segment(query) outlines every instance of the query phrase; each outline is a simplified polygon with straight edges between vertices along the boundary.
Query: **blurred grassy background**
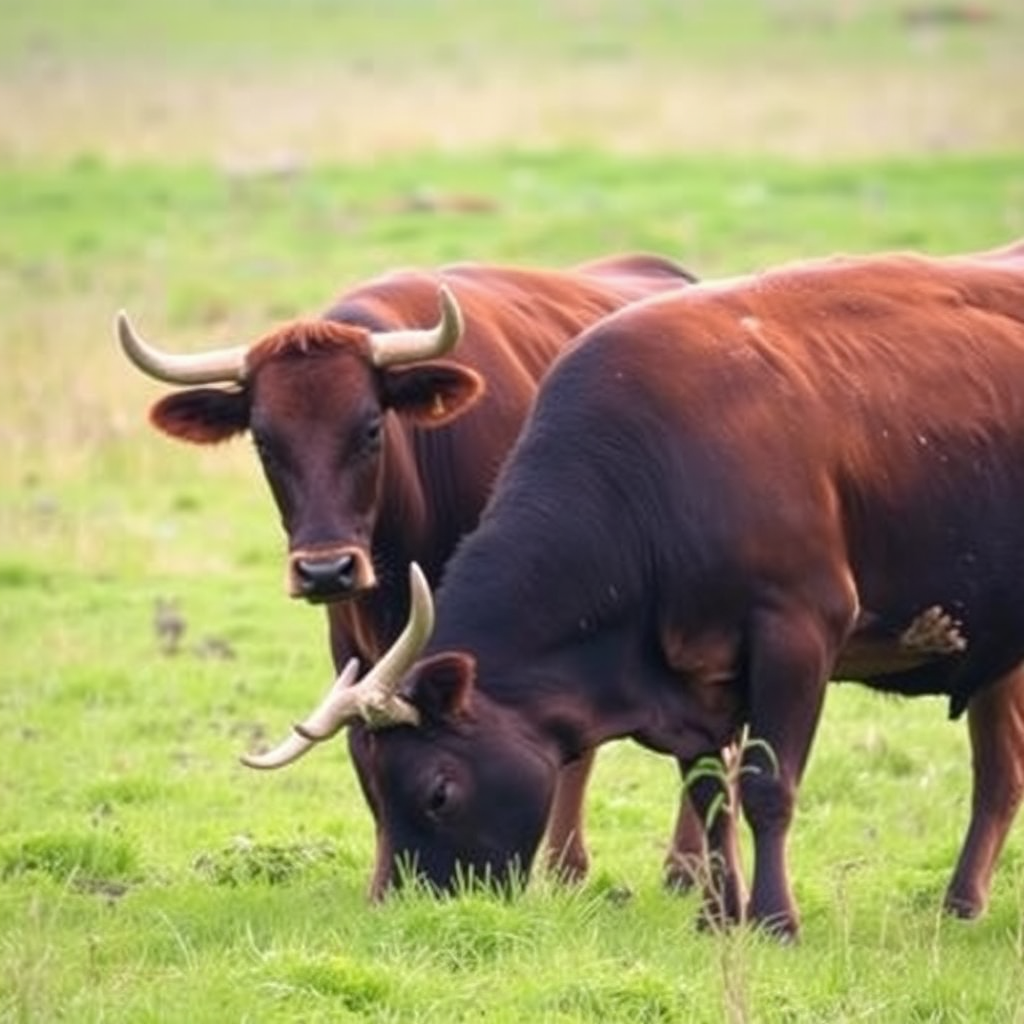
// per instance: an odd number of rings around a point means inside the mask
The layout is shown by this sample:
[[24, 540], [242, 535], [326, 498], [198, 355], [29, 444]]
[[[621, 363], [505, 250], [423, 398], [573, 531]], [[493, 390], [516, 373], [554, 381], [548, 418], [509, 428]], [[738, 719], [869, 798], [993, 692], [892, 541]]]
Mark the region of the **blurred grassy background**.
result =
[[610, 151], [707, 151], [830, 159], [857, 154], [943, 152], [1018, 146], [1024, 121], [1024, 100], [1017, 85], [1023, 13], [1015, 0], [958, 3], [887, 0], [721, 0], [535, 0], [499, 6], [474, 0], [295, 0], [285, 5], [271, 0], [142, 4], [120, 0], [92, 6], [80, 0], [47, 0], [27, 6], [4, 0], [0, 55], [6, 70], [0, 117], [0, 150], [18, 156], [102, 155], [124, 160], [218, 160], [230, 165], [335, 159], [376, 161], [384, 152], [594, 146]]

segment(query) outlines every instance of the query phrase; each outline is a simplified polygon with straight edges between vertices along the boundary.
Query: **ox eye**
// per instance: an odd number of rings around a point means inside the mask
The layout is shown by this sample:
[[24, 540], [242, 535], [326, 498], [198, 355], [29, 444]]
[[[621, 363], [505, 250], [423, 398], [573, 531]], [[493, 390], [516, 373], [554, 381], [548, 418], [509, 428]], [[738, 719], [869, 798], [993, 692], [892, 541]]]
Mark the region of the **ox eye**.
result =
[[427, 813], [429, 817], [434, 818], [441, 816], [450, 804], [454, 787], [451, 780], [442, 776], [437, 779], [427, 798]]
[[380, 448], [383, 430], [383, 421], [381, 417], [375, 417], [366, 423], [364, 428], [363, 443], [364, 449], [369, 452], [376, 452]]

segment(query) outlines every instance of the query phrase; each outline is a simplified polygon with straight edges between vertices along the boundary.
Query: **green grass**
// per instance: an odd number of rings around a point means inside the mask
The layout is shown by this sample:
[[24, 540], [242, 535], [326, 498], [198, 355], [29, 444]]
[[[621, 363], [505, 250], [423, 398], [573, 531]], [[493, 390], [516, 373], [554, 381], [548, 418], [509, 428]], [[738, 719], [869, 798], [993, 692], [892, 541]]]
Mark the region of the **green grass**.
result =
[[[114, 311], [126, 306], [144, 332], [181, 349], [254, 337], [282, 319], [322, 308], [344, 284], [401, 265], [475, 259], [562, 263], [633, 247], [668, 252], [702, 275], [730, 274], [805, 255], [913, 247], [940, 253], [985, 248], [1024, 234], [1024, 159], [1018, 67], [1024, 18], [1011, 0], [983, 4], [990, 21], [907, 29], [903, 5], [875, 1], [827, 8], [807, 2], [481, 4], [468, 1], [135, 4], [0, 2], [0, 674], [0, 1021], [350, 1021], [957, 1022], [1024, 1021], [1024, 854], [1018, 825], [1003, 855], [987, 917], [967, 926], [937, 912], [969, 811], [969, 764], [964, 726], [946, 722], [940, 701], [888, 701], [851, 686], [833, 688], [801, 796], [791, 860], [805, 931], [799, 948], [780, 948], [753, 934], [698, 934], [695, 899], [663, 893], [659, 869], [678, 794], [674, 765], [623, 743], [602, 752], [588, 807], [593, 877], [570, 892], [541, 877], [513, 902], [474, 893], [442, 902], [414, 893], [373, 910], [364, 903], [374, 835], [341, 742], [272, 777], [245, 771], [235, 755], [282, 730], [320, 691], [330, 670], [321, 615], [283, 597], [281, 532], [248, 444], [195, 451], [153, 434], [144, 413], [160, 390], [124, 365], [111, 337]], [[155, 633], [155, 610], [172, 601], [187, 628], [173, 651]]]
[[[813, 0], [756, 4], [746, 0], [709, 4], [696, 0], [652, 0], [640, 5], [621, 0], [591, 0], [587, 2], [527, 0], [518, 5], [496, 10], [475, 0], [385, 0], [375, 5], [349, 1], [294, 0], [283, 10], [275, 0], [187, 0], [146, 10], [130, 0], [108, 0], [100, 11], [77, 0], [47, 0], [27, 6], [4, 0], [5, 32], [0, 51], [11, 60], [107, 58], [177, 59], [186, 50], [195, 60], [233, 53], [238, 60], [268, 60], [276, 70], [282, 62], [317, 60], [374, 61], [417, 60], [433, 70], [446, 60], [466, 59], [474, 53], [489, 60], [618, 60], [640, 48], [653, 59], [683, 57], [716, 62], [731, 55], [767, 59], [777, 46], [782, 54], [803, 53], [810, 60], [834, 59], [838, 54], [857, 64], [903, 54], [913, 33], [913, 5], [871, 0], [824, 9]], [[1009, 47], [1004, 33], [991, 30], [1007, 22], [1018, 24], [1011, 0], [995, 0], [978, 8], [989, 15], [973, 30], [949, 31], [941, 17], [932, 22], [934, 45], [948, 54], [985, 55]]]

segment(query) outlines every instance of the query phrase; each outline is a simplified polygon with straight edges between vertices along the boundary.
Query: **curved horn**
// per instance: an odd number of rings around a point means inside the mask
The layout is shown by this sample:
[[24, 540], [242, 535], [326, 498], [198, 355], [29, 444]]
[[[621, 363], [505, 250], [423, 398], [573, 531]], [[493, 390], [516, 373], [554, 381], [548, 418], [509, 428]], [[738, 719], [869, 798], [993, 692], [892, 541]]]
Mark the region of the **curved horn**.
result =
[[135, 331], [125, 311], [121, 310], [117, 315], [116, 328], [119, 341], [126, 356], [141, 370], [148, 375], [168, 383], [186, 385], [220, 382], [240, 382], [245, 376], [246, 347], [238, 346], [194, 354], [175, 354], [163, 352], [150, 345]]
[[434, 611], [430, 588], [419, 566], [413, 562], [410, 566], [411, 604], [409, 618], [401, 635], [371, 671], [358, 684], [352, 685], [358, 673], [358, 661], [354, 658], [349, 661], [316, 708], [303, 722], [293, 725], [293, 732], [276, 747], [266, 753], [241, 755], [240, 762], [253, 769], [277, 769], [298, 760], [318, 744], [332, 737], [354, 719], [361, 718], [371, 729], [403, 724], [416, 725], [420, 722], [418, 710], [395, 693], [408, 667], [414, 663], [433, 629]]
[[434, 608], [430, 588], [420, 567], [415, 562], [410, 564], [410, 612], [406, 625], [392, 646], [358, 684], [345, 690], [333, 691], [305, 721], [294, 726], [295, 732], [313, 741], [326, 740], [354, 718], [359, 716], [371, 729], [404, 724], [416, 725], [420, 722], [417, 709], [397, 695], [397, 690], [406, 672], [414, 664], [432, 632], [434, 623]]
[[[267, 770], [281, 768], [299, 759], [315, 746], [320, 740], [305, 736], [293, 728], [292, 733], [272, 750], [257, 754], [245, 754], [240, 757], [241, 762], [250, 768]], [[358, 675], [359, 665], [358, 659], [352, 657], [332, 685], [314, 715], [318, 714], [343, 691], [350, 688]]]
[[464, 320], [458, 303], [451, 289], [443, 283], [439, 288], [441, 316], [437, 326], [427, 329], [416, 329], [370, 333], [370, 343], [374, 364], [381, 367], [439, 357], [450, 351], [459, 340], [464, 330]]

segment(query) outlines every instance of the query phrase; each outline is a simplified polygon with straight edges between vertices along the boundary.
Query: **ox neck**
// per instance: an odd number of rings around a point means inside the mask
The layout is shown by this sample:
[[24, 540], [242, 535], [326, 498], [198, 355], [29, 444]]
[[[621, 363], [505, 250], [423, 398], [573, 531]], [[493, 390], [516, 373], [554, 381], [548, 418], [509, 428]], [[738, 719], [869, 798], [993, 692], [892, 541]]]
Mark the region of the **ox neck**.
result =
[[[531, 583], [529, 571], [520, 566], [499, 574], [489, 567], [507, 564], [501, 558], [481, 558], [478, 574], [470, 557], [460, 557], [438, 596], [437, 627], [426, 652], [463, 651], [476, 659], [476, 694], [498, 713], [517, 717], [521, 731], [534, 735], [536, 742], [556, 751], [555, 758], [563, 763], [612, 738], [631, 735], [644, 728], [644, 706], [633, 691], [634, 680], [651, 679], [651, 671], [660, 671], [650, 644], [645, 642], [647, 617], [644, 608], [634, 605], [629, 616], [621, 613], [628, 606], [623, 594], [581, 605], [574, 598], [579, 579], [560, 575], [567, 590], [561, 594], [558, 582]], [[583, 581], [584, 592], [594, 593]]]
[[[385, 425], [386, 437], [381, 481], [380, 510], [373, 537], [373, 555], [385, 570], [400, 567], [413, 560], [420, 561], [430, 578], [432, 568], [427, 550], [431, 527], [429, 511], [419, 468], [408, 430], [394, 413], [388, 413]], [[387, 575], [397, 575], [399, 580], [404, 578], [402, 573], [392, 574], [389, 570]]]

